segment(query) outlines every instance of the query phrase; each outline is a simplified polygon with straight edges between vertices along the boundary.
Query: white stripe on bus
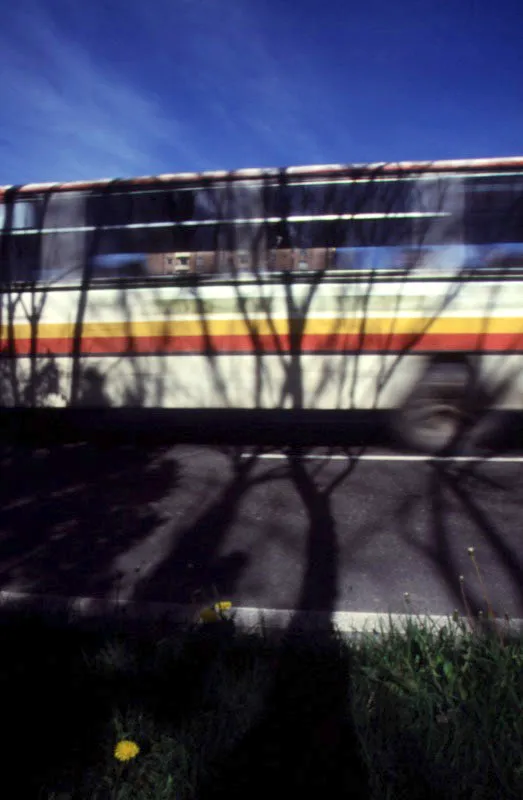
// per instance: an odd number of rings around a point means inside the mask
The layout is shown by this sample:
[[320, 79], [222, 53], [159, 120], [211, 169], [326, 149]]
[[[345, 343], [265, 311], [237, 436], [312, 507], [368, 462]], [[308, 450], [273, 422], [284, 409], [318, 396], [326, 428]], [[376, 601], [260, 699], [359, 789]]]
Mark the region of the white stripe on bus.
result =
[[275, 224], [283, 222], [303, 222], [349, 220], [364, 220], [422, 218], [447, 217], [451, 216], [450, 212], [403, 212], [399, 213], [382, 213], [327, 215], [292, 216], [284, 218], [276, 217], [265, 218], [261, 217], [251, 218], [238, 218], [218, 220], [190, 220], [179, 222], [131, 223], [126, 225], [100, 226], [85, 226], [54, 228], [36, 228], [20, 229], [9, 231], [13, 235], [31, 235], [55, 233], [75, 233], [140, 229], [189, 227], [210, 226], [228, 224], [262, 224], [266, 223]]
[[[412, 455], [364, 454], [360, 455], [347, 453], [347, 455], [333, 454], [306, 454], [301, 456], [301, 460], [314, 461], [341, 461], [345, 462], [353, 460], [359, 461], [378, 462], [423, 462], [430, 463], [437, 462], [480, 463], [492, 463], [515, 464], [523, 463], [523, 456], [495, 456], [491, 457], [473, 456], [446, 456]], [[284, 453], [263, 453], [256, 456], [258, 460], [279, 461], [287, 461], [289, 456]], [[252, 458], [253, 454], [248, 452], [240, 455], [244, 459]]]

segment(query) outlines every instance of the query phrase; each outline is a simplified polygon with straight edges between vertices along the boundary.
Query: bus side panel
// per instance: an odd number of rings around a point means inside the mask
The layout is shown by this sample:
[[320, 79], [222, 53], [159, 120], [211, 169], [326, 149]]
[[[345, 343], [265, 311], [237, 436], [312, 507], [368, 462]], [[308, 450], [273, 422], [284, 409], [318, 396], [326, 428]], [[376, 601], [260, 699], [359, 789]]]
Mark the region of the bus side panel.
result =
[[0, 371], [2, 405], [42, 406], [51, 405], [192, 408], [392, 408], [401, 404], [433, 358], [454, 353], [472, 359], [488, 383], [501, 390], [495, 401], [503, 407], [520, 407], [523, 342], [523, 321], [519, 312], [523, 298], [523, 282], [481, 282], [465, 284], [442, 279], [434, 281], [334, 283], [286, 286], [281, 284], [209, 285], [199, 289], [172, 287], [129, 289], [92, 289], [83, 299], [79, 290], [45, 291], [20, 296], [14, 304], [8, 296], [2, 298], [2, 357]]

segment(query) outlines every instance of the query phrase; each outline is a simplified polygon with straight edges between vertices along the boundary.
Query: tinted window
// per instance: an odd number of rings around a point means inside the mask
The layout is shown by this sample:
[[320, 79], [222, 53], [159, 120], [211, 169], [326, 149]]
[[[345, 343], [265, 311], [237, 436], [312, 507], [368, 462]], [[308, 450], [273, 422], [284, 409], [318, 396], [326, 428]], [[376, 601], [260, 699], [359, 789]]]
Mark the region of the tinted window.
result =
[[214, 220], [221, 221], [239, 219], [261, 218], [265, 216], [265, 207], [266, 203], [262, 184], [244, 185], [231, 183], [220, 187], [210, 187], [197, 190], [194, 194], [194, 203], [193, 220]]
[[466, 183], [466, 208], [464, 218], [467, 240], [474, 243], [483, 244], [500, 242], [523, 241], [523, 178], [519, 176], [493, 176], [495, 177], [468, 179]]
[[85, 193], [66, 192], [64, 193], [57, 192], [45, 196], [42, 201], [39, 211], [40, 219], [38, 223], [38, 228], [51, 229], [72, 229], [86, 226], [86, 197]]
[[137, 191], [126, 193], [118, 192], [92, 195], [87, 201], [87, 214], [88, 224], [95, 227], [110, 226], [120, 226], [157, 223], [171, 223], [192, 218], [194, 209], [194, 199], [193, 192], [189, 191], [164, 190], [142, 191]]

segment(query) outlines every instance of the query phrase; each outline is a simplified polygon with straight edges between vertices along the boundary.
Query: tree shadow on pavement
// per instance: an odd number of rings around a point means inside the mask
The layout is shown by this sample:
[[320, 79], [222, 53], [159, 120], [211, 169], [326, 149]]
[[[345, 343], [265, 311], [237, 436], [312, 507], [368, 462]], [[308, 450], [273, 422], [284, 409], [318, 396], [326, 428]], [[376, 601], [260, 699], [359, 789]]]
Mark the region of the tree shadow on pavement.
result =
[[[490, 552], [503, 567], [504, 577], [517, 592], [519, 608], [523, 608], [523, 562], [503, 531], [486, 509], [482, 507], [482, 493], [480, 489], [487, 490], [501, 496], [512, 488], [491, 477], [480, 473], [478, 467], [471, 466], [464, 470], [438, 469], [437, 473], [441, 484], [441, 491], [446, 487], [471, 523], [475, 532], [474, 540], [478, 549]], [[476, 617], [480, 610], [485, 613], [485, 598], [479, 599], [477, 593], [472, 593], [467, 589], [469, 607]], [[440, 520], [443, 525], [443, 513]]]
[[[473, 546], [476, 559], [495, 568], [502, 566], [504, 583], [508, 580], [513, 588], [517, 606], [523, 609], [523, 564], [517, 551], [510, 541], [510, 524], [508, 534], [500, 523], [504, 516], [503, 498], [512, 499], [519, 496], [517, 483], [513, 486], [506, 478], [500, 479], [485, 472], [488, 462], [470, 462], [463, 466], [459, 463], [434, 460], [427, 463], [426, 483], [422, 491], [405, 496], [400, 505], [398, 514], [402, 539], [416, 555], [432, 566], [435, 574], [443, 581], [447, 593], [453, 600], [455, 609], [461, 614], [471, 614], [475, 617], [486, 612], [484, 592], [478, 584], [476, 572], [467, 555], [467, 549]], [[421, 509], [426, 502], [429, 513], [425, 532], [418, 530], [415, 521], [417, 508]], [[491, 506], [493, 497], [502, 512], [498, 519], [485, 506], [487, 497]], [[501, 603], [506, 584], [498, 588], [497, 601]]]
[[322, 486], [321, 480], [325, 462], [320, 462], [315, 466], [305, 460], [303, 454], [292, 452], [288, 455], [289, 475], [307, 513], [308, 529], [306, 533], [306, 547], [305, 568], [299, 598], [296, 604], [296, 611], [319, 611], [332, 614], [336, 606], [338, 580], [339, 556], [338, 537], [335, 518], [332, 508], [331, 500], [334, 490], [350, 476], [357, 464], [357, 451], [345, 451], [346, 461], [342, 461], [333, 478]]
[[254, 471], [259, 463], [259, 449], [244, 458], [241, 451], [235, 449], [227, 453], [229, 473], [225, 484], [211, 503], [206, 505], [201, 513], [176, 536], [176, 540], [155, 570], [149, 574], [146, 580], [140, 583], [132, 598], [140, 601], [149, 598], [151, 590], [160, 594], [166, 601], [181, 604], [201, 603], [214, 592], [221, 598], [230, 597], [234, 594], [239, 578], [248, 566], [250, 558], [247, 552], [237, 550], [225, 555], [219, 554], [239, 513], [240, 506], [246, 498], [250, 490], [259, 485], [280, 479], [286, 474], [282, 467], [270, 468], [254, 475]]
[[357, 462], [353, 453], [347, 452], [347, 460], [325, 485], [320, 485], [322, 465], [314, 467], [300, 452], [290, 452], [287, 459], [288, 473], [307, 513], [306, 556], [300, 592], [293, 617], [283, 635], [273, 667], [274, 673], [271, 690], [265, 700], [262, 717], [219, 768], [210, 785], [200, 791], [202, 800], [218, 798], [265, 797], [276, 789], [286, 796], [302, 793], [320, 793], [326, 797], [345, 797], [364, 798], [368, 796], [366, 771], [360, 758], [357, 738], [350, 720], [351, 665], [349, 656], [342, 657], [340, 642], [332, 627], [316, 632], [313, 639], [300, 637], [303, 611], [322, 611], [327, 617], [335, 611], [338, 579], [338, 550], [336, 525], [331, 506], [332, 493], [351, 473]]
[[134, 544], [142, 540], [162, 522], [153, 504], [177, 487], [179, 468], [175, 460], [165, 457], [165, 449], [125, 445], [107, 448], [85, 443], [75, 445], [55, 446], [37, 449], [17, 447], [5, 448], [0, 455], [2, 478], [0, 485], [0, 588], [45, 594], [105, 596], [115, 589], [114, 561]]

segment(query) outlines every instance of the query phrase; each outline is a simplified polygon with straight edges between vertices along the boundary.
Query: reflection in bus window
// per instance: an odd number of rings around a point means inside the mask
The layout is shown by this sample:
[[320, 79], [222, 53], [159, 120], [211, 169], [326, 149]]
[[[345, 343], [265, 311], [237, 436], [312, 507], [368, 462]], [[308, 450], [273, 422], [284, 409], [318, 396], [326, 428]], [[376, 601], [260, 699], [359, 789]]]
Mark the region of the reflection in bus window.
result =
[[467, 245], [463, 244], [425, 247], [390, 247], [340, 248], [336, 250], [334, 262], [336, 270], [368, 270], [393, 269], [405, 271], [419, 270], [436, 271], [455, 271], [492, 268], [523, 269], [523, 244], [517, 243], [487, 245]]
[[110, 185], [105, 189], [47, 191], [9, 195], [0, 207], [0, 227], [5, 235], [3, 272], [15, 280], [79, 282], [87, 265], [94, 265], [94, 278], [142, 279], [191, 274], [226, 277], [241, 274], [368, 270], [432, 271], [488, 268], [519, 269], [523, 264], [523, 210], [522, 179], [520, 175], [470, 175], [465, 173], [392, 175], [379, 170], [363, 170], [352, 175], [294, 177], [221, 181], [206, 179], [191, 185]]
[[195, 193], [193, 219], [202, 221], [239, 220], [243, 219], [264, 218], [263, 187], [260, 183], [252, 185], [239, 185], [229, 184], [222, 186], [202, 188]]
[[[36, 225], [36, 211], [35, 204], [31, 201], [16, 201], [12, 206], [12, 214], [10, 222], [10, 227], [15, 230], [33, 229]], [[8, 224], [9, 214], [8, 206], [0, 205], [0, 228], [4, 228]]]
[[47, 196], [43, 201], [42, 230], [59, 230], [64, 232], [70, 230], [74, 230], [85, 227], [86, 223], [86, 207], [87, 195], [82, 192], [72, 192], [62, 193], [56, 192]]
[[96, 256], [93, 260], [93, 279], [126, 278], [134, 278], [143, 277], [147, 275], [146, 262], [146, 257], [144, 254], [126, 253]]

